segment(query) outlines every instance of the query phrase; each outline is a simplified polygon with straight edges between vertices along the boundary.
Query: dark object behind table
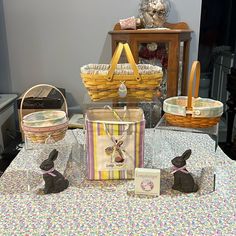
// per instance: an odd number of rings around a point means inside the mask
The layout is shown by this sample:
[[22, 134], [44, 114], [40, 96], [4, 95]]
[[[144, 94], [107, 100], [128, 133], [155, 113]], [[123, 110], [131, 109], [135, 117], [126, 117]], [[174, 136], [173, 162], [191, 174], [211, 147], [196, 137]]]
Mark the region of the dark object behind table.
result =
[[44, 160], [40, 166], [40, 168], [43, 172], [43, 178], [45, 182], [45, 186], [43, 190], [44, 194], [57, 193], [58, 193], [66, 189], [69, 185], [69, 181], [60, 173], [56, 170], [54, 168], [54, 162], [56, 159], [58, 155], [58, 152], [55, 148], [49, 155], [48, 159]]
[[186, 160], [190, 157], [191, 153], [191, 149], [187, 150], [180, 156], [175, 157], [172, 161], [171, 161], [174, 166], [174, 170], [175, 169], [172, 173], [174, 173], [174, 184], [172, 187], [172, 189], [182, 192], [186, 193], [197, 192], [199, 188], [197, 184], [195, 183], [191, 173], [189, 173], [185, 167], [186, 163]]
[[[39, 87], [41, 88], [36, 88], [30, 92], [29, 92], [28, 96], [24, 99], [23, 108], [24, 109], [59, 109], [63, 106], [64, 100], [60, 93], [54, 89], [49, 87]], [[17, 100], [17, 108], [20, 109], [20, 107], [22, 96], [20, 96]], [[61, 88], [58, 88], [62, 93], [65, 97], [65, 89]]]

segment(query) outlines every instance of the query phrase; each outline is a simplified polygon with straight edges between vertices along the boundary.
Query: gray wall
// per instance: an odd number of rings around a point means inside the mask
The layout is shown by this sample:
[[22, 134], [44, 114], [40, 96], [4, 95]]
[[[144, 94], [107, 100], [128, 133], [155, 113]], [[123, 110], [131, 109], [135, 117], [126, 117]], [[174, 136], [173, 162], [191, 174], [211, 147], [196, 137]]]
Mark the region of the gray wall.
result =
[[4, 16], [3, 2], [4, 1], [0, 0], [0, 93], [11, 93], [12, 89], [12, 87], [10, 77], [10, 72], [8, 56], [8, 51], [6, 35], [5, 21]]
[[[12, 88], [14, 92], [21, 92], [35, 84], [40, 83], [51, 83], [57, 86], [66, 88], [67, 92], [72, 95], [69, 98], [69, 106], [73, 105], [82, 104], [85, 91], [80, 79], [80, 67], [85, 64], [90, 63], [108, 63], [111, 55], [111, 46], [110, 37], [107, 33], [120, 18], [128, 17], [133, 15], [137, 15], [138, 11], [139, 0], [109, 0], [89, 1], [67, 0], [4, 0], [5, 16], [12, 84]], [[185, 21], [189, 23], [190, 27], [194, 30], [191, 48], [190, 62], [197, 57], [201, 4], [201, 0], [171, 0], [172, 6], [169, 18], [169, 22]]]

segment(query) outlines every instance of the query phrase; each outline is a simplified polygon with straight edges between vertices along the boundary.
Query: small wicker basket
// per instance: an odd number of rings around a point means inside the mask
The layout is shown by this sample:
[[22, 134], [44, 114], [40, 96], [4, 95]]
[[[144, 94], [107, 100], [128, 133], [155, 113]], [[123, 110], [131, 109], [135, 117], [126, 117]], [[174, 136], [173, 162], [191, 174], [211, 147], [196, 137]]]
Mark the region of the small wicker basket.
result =
[[[65, 135], [68, 128], [68, 108], [66, 100], [64, 96], [59, 89], [51, 85], [47, 84], [40, 84], [34, 86], [25, 92], [23, 96], [21, 101], [20, 108], [21, 126], [24, 133], [25, 139], [33, 143], [47, 143], [50, 139], [50, 142], [56, 142], [64, 138]], [[23, 113], [22, 111], [24, 100], [29, 92], [34, 89], [39, 87], [43, 87], [45, 86], [50, 87], [56, 90], [60, 93], [64, 100], [65, 106], [65, 111], [57, 111], [53, 110], [34, 112], [23, 117]]]
[[[150, 100], [154, 97], [159, 86], [162, 80], [163, 74], [161, 67], [147, 64], [142, 64], [136, 65], [134, 58], [128, 44], [126, 42], [125, 44], [119, 43], [113, 56], [110, 64], [89, 64], [81, 67], [81, 77], [90, 97], [94, 101], [119, 98], [119, 89], [122, 84], [124, 84], [127, 90], [126, 98], [132, 98], [146, 100]], [[123, 48], [129, 63], [122, 64], [118, 64]]]
[[[165, 117], [168, 123], [172, 125], [189, 128], [204, 128], [211, 127], [217, 124], [220, 120], [220, 118], [223, 112], [223, 105], [220, 101], [212, 100], [214, 99], [202, 98], [198, 97], [199, 86], [200, 80], [200, 64], [198, 61], [194, 61], [191, 69], [188, 90], [188, 97], [184, 96], [172, 97], [165, 100], [163, 105], [163, 109], [165, 113]], [[196, 71], [196, 81], [194, 94], [194, 98], [192, 98], [192, 91], [193, 89], [194, 75]]]

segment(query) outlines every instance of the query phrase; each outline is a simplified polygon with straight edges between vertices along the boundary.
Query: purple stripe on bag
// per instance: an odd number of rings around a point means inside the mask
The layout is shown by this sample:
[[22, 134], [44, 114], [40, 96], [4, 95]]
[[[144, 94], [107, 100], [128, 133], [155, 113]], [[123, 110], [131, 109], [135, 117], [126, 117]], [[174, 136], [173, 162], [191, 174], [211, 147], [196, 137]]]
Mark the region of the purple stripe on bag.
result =
[[[86, 140], [86, 147], [87, 153], [86, 151], [87, 163], [87, 167], [90, 166], [90, 161], [88, 148], [89, 144], [89, 139], [90, 135], [88, 135], [88, 130], [89, 128], [88, 121], [86, 121], [86, 133], [87, 131]], [[87, 168], [87, 174], [89, 177], [89, 172], [90, 172], [89, 168]]]
[[93, 179], [94, 177], [94, 150], [93, 133], [94, 133], [93, 128], [93, 123], [91, 122], [87, 122], [87, 130], [89, 135], [88, 136], [88, 151], [87, 156], [89, 169], [88, 173], [88, 177], [89, 179]]
[[140, 152], [139, 157], [139, 167], [143, 167], [144, 165], [144, 137], [145, 133], [144, 135], [145, 129], [145, 120], [143, 120], [140, 124], [140, 135], [139, 140], [140, 138], [139, 148]]
[[120, 171], [121, 179], [124, 179], [125, 177], [125, 175], [124, 170], [122, 170]]
[[120, 128], [120, 134], [118, 135], [122, 135], [125, 130], [125, 125], [121, 125]]

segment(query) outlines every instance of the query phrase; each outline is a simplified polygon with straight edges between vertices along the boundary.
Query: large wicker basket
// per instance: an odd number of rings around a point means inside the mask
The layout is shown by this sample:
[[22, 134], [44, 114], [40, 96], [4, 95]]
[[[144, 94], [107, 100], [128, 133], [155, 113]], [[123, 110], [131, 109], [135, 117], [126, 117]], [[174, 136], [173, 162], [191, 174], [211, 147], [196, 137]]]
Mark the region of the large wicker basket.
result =
[[[113, 56], [110, 64], [89, 64], [81, 67], [81, 77], [90, 97], [94, 101], [119, 98], [119, 89], [122, 83], [127, 89], [127, 93], [126, 97], [131, 98], [147, 100], [151, 100], [156, 93], [157, 89], [160, 85], [163, 75], [161, 67], [147, 64], [142, 64], [136, 65], [131, 51], [128, 44], [126, 42], [125, 44], [119, 43]], [[122, 64], [118, 64], [123, 48], [129, 63]]]
[[[192, 66], [190, 74], [189, 86], [188, 87], [188, 97], [184, 96], [172, 97], [165, 100], [163, 105], [163, 109], [165, 112], [165, 117], [168, 123], [177, 126], [191, 128], [205, 128], [213, 126], [218, 123], [223, 112], [223, 104], [219, 101], [214, 100], [206, 98], [202, 98], [198, 97], [199, 86], [200, 80], [200, 63], [197, 61], [195, 61]], [[192, 97], [192, 93], [194, 80], [194, 75], [196, 71], [196, 82], [195, 86], [194, 97]]]
[[[34, 86], [25, 92], [22, 98], [20, 106], [21, 126], [25, 136], [25, 140], [34, 143], [39, 143], [56, 142], [64, 138], [66, 132], [68, 128], [68, 108], [66, 100], [64, 96], [59, 89], [51, 85], [45, 84], [40, 84]], [[44, 111], [40, 111], [31, 113], [23, 117], [22, 111], [24, 100], [29, 92], [34, 89], [39, 87], [43, 87], [48, 86], [56, 90], [60, 93], [64, 100], [64, 104], [65, 111], [50, 110]]]

